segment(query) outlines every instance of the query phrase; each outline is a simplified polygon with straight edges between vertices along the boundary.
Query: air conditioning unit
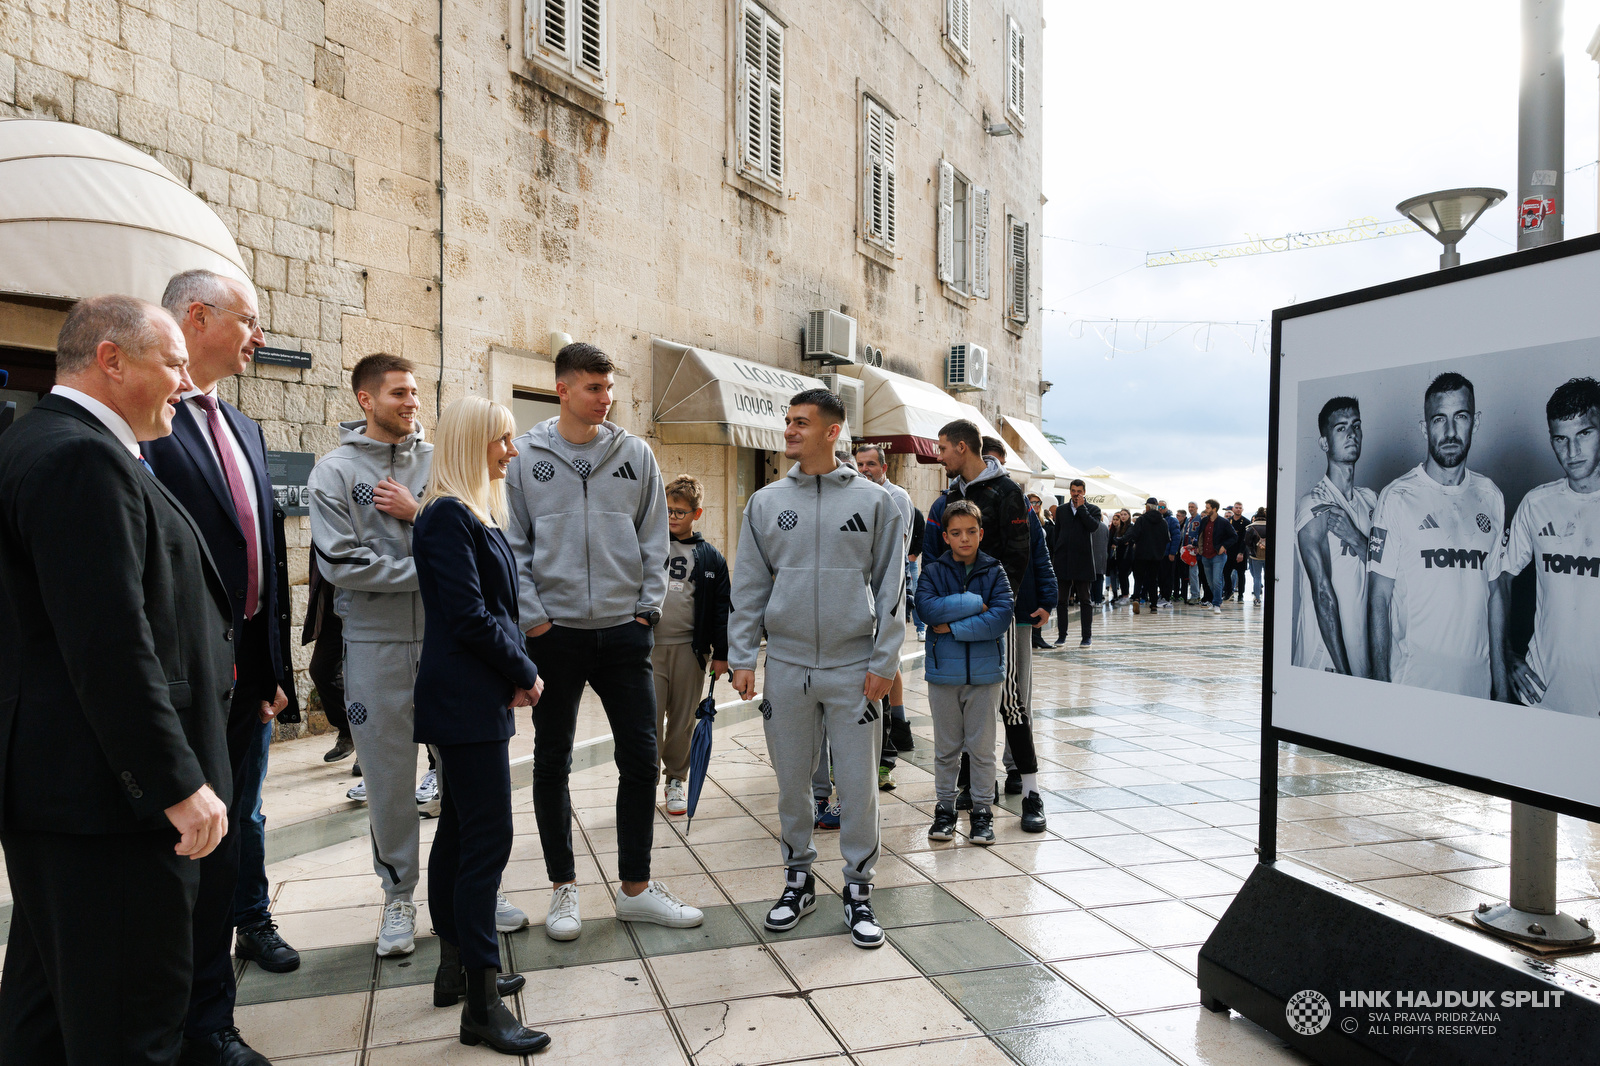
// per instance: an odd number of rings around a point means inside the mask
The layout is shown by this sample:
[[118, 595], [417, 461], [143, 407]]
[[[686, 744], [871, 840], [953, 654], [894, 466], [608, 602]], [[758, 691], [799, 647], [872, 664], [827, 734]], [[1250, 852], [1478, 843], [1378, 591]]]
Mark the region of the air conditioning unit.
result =
[[841, 398], [846, 412], [846, 423], [841, 438], [848, 437], [854, 439], [862, 434], [865, 421], [864, 414], [864, 385], [859, 379], [835, 373], [826, 373], [819, 376], [826, 387]]
[[946, 388], [952, 391], [983, 391], [987, 388], [988, 354], [986, 348], [968, 343], [959, 343], [951, 345], [947, 362]]
[[857, 323], [855, 319], [832, 310], [818, 309], [809, 312], [804, 335], [804, 358], [820, 360], [825, 364], [856, 364], [856, 337]]

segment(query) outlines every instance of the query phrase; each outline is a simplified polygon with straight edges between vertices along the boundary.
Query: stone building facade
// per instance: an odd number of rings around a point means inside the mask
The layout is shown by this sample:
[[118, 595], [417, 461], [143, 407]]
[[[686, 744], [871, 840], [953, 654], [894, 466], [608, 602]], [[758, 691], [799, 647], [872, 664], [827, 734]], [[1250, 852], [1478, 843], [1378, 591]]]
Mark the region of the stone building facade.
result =
[[[13, 0], [0, 6], [0, 116], [48, 117], [97, 129], [151, 154], [217, 213], [233, 236], [258, 291], [269, 345], [311, 353], [310, 370], [257, 365], [224, 387], [265, 429], [270, 448], [320, 454], [336, 444], [336, 422], [358, 416], [347, 373], [361, 355], [387, 349], [416, 362], [428, 424], [439, 402], [482, 391], [531, 416], [553, 392], [552, 334], [599, 343], [621, 366], [614, 420], [653, 441], [665, 474], [694, 473], [708, 486], [706, 532], [730, 549], [741, 501], [778, 467], [773, 457], [730, 446], [663, 443], [652, 419], [653, 337], [811, 376], [824, 369], [801, 357], [806, 314], [828, 308], [857, 319], [858, 348], [878, 350], [885, 369], [941, 386], [953, 342], [988, 348], [988, 389], [962, 394], [997, 424], [1002, 414], [1038, 418], [1041, 358], [1037, 297], [1040, 260], [1042, 0], [228, 0]], [[898, 456], [892, 469], [924, 508], [942, 484], [933, 469]], [[294, 582], [304, 582], [309, 529], [291, 519]]]

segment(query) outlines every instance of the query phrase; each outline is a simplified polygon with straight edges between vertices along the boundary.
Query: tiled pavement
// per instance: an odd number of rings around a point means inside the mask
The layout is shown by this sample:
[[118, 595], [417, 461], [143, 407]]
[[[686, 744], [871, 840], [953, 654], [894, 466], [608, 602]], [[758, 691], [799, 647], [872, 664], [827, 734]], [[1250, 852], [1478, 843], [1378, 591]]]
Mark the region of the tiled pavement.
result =
[[[774, 792], [758, 717], [719, 727], [709, 783], [693, 828], [658, 813], [653, 870], [676, 892], [708, 912], [704, 927], [680, 932], [615, 921], [614, 770], [608, 763], [573, 775], [584, 930], [578, 942], [555, 944], [536, 926], [503, 939], [505, 966], [529, 975], [516, 1009], [555, 1039], [537, 1063], [727, 1066], [784, 1062], [994, 1064], [1276, 1063], [1305, 1061], [1242, 1017], [1210, 1015], [1198, 1007], [1193, 975], [1198, 948], [1254, 862], [1261, 613], [1231, 604], [1220, 618], [1192, 609], [1135, 618], [1125, 609], [1102, 616], [1091, 651], [1070, 647], [1035, 658], [1036, 732], [1051, 825], [1044, 837], [1022, 834], [1013, 810], [996, 819], [999, 844], [987, 850], [926, 840], [933, 798], [923, 682], [908, 678], [908, 705], [920, 744], [898, 771], [899, 789], [882, 797], [883, 846], [875, 897], [890, 943], [873, 953], [851, 947], [833, 894], [790, 935], [766, 933], [759, 920], [780, 882]], [[238, 1020], [248, 1040], [278, 1061], [352, 1066], [506, 1060], [455, 1041], [457, 1011], [431, 1008], [432, 937], [409, 960], [376, 960], [371, 950], [381, 902], [364, 837], [277, 862], [270, 869], [281, 930], [305, 955], [301, 971], [280, 977], [243, 967]], [[1505, 892], [1508, 806], [1500, 801], [1307, 750], [1283, 750], [1280, 848], [1295, 859], [1431, 913], [1459, 912]], [[549, 897], [527, 788], [515, 793], [517, 837], [503, 887], [538, 922]], [[1562, 819], [1562, 896], [1569, 910], [1600, 918], [1599, 863], [1590, 824]], [[839, 888], [837, 839], [819, 833], [819, 882]], [[1561, 963], [1600, 976], [1600, 966], [1581, 957]], [[424, 891], [418, 929], [429, 929]]]

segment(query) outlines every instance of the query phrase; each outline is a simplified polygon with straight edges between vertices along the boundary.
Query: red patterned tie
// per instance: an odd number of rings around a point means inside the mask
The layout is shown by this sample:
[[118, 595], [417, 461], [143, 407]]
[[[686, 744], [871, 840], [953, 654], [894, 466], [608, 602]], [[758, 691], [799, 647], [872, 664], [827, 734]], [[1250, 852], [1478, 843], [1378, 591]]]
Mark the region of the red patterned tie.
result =
[[247, 494], [230, 439], [222, 423], [217, 400], [212, 396], [202, 394], [193, 397], [206, 412], [207, 424], [226, 478], [240, 528], [244, 533], [247, 567], [245, 618], [253, 617], [257, 609], [259, 593], [257, 547], [254, 526], [255, 513]]

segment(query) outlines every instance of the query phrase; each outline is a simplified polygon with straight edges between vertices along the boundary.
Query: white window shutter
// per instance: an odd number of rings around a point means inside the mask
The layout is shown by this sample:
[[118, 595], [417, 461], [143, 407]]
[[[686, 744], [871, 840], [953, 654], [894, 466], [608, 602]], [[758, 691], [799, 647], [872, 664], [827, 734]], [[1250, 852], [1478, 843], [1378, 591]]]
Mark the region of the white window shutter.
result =
[[896, 227], [896, 119], [880, 108], [883, 119], [882, 178], [882, 235], [886, 244], [892, 247], [895, 241]]
[[783, 28], [768, 16], [765, 20], [765, 50], [763, 76], [763, 99], [765, 107], [765, 167], [767, 176], [774, 182], [782, 182], [784, 157], [783, 144]]
[[1007, 18], [1007, 109], [1020, 120], [1025, 119], [1025, 61], [1024, 48], [1025, 42], [1021, 28], [1014, 19]]
[[746, 3], [744, 7], [738, 79], [739, 107], [737, 121], [740, 137], [742, 167], [760, 172], [765, 170], [765, 108], [762, 89], [763, 54], [765, 41], [764, 14], [756, 5]]
[[579, 29], [577, 42], [576, 63], [582, 68], [599, 77], [604, 77], [604, 23], [603, 0], [577, 0]]
[[536, 1], [540, 10], [539, 41], [545, 49], [563, 56], [569, 55], [570, 41], [567, 6], [567, 0], [529, 0], [530, 6]]
[[938, 168], [937, 245], [937, 276], [940, 281], [948, 284], [954, 280], [954, 249], [953, 216], [954, 172], [952, 164], [941, 160]]
[[1008, 216], [1007, 253], [1008, 270], [1007, 287], [1007, 315], [1013, 322], [1026, 323], [1029, 317], [1028, 296], [1028, 224]]
[[971, 287], [973, 296], [986, 299], [990, 296], [989, 283], [990, 262], [988, 236], [989, 194], [988, 189], [972, 186], [969, 196], [969, 212], [972, 222], [971, 244], [973, 261]]
[[889, 246], [893, 245], [895, 233], [895, 119], [872, 98], [866, 97], [865, 112], [863, 184], [863, 235]]
[[946, 36], [963, 57], [970, 58], [971, 53], [970, 42], [971, 0], [946, 0]]

